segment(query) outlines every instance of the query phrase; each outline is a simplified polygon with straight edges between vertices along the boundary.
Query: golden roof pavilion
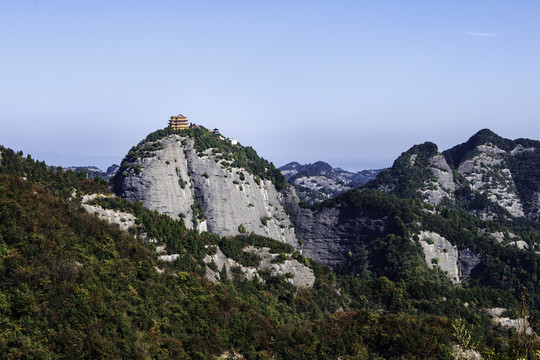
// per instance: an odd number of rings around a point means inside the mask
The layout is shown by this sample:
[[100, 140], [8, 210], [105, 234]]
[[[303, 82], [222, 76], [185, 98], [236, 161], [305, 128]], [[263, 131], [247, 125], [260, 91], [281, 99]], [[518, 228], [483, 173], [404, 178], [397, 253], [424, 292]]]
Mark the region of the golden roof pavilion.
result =
[[169, 126], [174, 127], [172, 128], [176, 130], [183, 129], [188, 129], [189, 127], [188, 121], [186, 117], [181, 114], [180, 114], [176, 116], [171, 116], [170, 120], [169, 121]]

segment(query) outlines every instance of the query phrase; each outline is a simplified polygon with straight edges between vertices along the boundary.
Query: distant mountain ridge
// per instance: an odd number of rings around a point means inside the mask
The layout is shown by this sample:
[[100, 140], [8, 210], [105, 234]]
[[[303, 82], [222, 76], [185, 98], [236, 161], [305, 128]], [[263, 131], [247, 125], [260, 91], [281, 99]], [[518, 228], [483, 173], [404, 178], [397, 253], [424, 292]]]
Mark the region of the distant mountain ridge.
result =
[[93, 179], [96, 177], [100, 177], [101, 179], [108, 180], [117, 172], [120, 166], [116, 164], [112, 164], [114, 165], [109, 166], [105, 172], [95, 166], [77, 166], [63, 167], [64, 170], [70, 170], [77, 173], [81, 171], [85, 171], [89, 179]]
[[291, 162], [279, 168], [287, 180], [295, 189], [301, 201], [312, 204], [331, 198], [339, 194], [361, 185], [373, 179], [382, 171], [381, 169], [371, 170], [363, 170], [355, 173], [344, 170], [340, 168], [334, 168], [326, 162], [318, 161], [312, 164], [306, 164], [302, 165], [297, 162]]
[[540, 212], [540, 141], [525, 139], [509, 140], [501, 137], [487, 128], [476, 133], [469, 140], [440, 153], [436, 144], [429, 142], [413, 146], [397, 158], [392, 167], [380, 173], [378, 177], [364, 186], [403, 197], [421, 199], [430, 204], [435, 205], [445, 204], [452, 207], [461, 206], [487, 218], [493, 218], [505, 211], [508, 216], [525, 217], [538, 221]]

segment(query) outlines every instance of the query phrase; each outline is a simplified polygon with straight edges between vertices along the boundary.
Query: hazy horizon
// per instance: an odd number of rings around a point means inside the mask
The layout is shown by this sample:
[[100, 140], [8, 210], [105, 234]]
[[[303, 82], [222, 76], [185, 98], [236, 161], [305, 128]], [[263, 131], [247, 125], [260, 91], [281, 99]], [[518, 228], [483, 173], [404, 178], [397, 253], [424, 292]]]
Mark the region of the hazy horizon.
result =
[[[123, 156], [119, 157], [111, 156], [99, 156], [88, 154], [70, 154], [55, 152], [50, 152], [33, 149], [11, 149], [15, 151], [22, 151], [24, 156], [31, 155], [35, 160], [45, 161], [48, 166], [74, 167], [83, 166], [94, 166], [105, 172], [107, 168], [113, 165], [120, 165]], [[295, 159], [287, 160], [277, 163], [271, 160], [274, 164], [278, 168], [292, 162], [296, 162], [302, 165], [312, 164], [319, 161], [326, 162], [334, 168], [341, 168], [348, 171], [355, 172], [366, 170], [370, 170], [387, 168], [391, 166], [395, 159], [391, 159], [390, 163], [380, 166], [376, 158], [371, 162], [374, 166], [361, 168], [355, 168], [356, 162], [349, 162], [341, 160], [339, 157], [334, 159], [326, 160], [321, 159], [315, 160], [311, 160], [309, 156], [301, 154]], [[458, 145], [468, 140], [473, 134], [450, 147]], [[411, 144], [411, 146], [401, 151], [396, 158], [402, 153], [408, 150], [413, 146], [418, 144]], [[440, 153], [441, 152], [450, 148], [439, 148]], [[248, 144], [240, 144], [244, 146], [251, 146]], [[263, 157], [265, 156], [259, 153]]]
[[194, 123], [220, 129], [222, 133], [256, 149], [259, 154], [279, 167], [291, 161], [306, 163], [321, 161], [352, 171], [390, 166], [395, 158], [415, 144], [431, 140], [442, 150], [465, 141], [481, 128], [489, 128], [505, 138], [540, 138], [540, 73], [539, 26], [540, 2], [474, 1], [398, 1], [372, 2], [339, 0], [332, 2], [209, 1], [191, 2], [166, 0], [158, 2], [135, 1], [127, 3], [111, 1], [75, 2], [64, 0], [25, 0], [0, 3], [0, 34], [4, 55], [0, 60], [3, 71], [0, 87], [1, 145], [42, 155], [45, 162], [81, 160], [80, 165], [104, 166], [105, 161], [120, 162], [126, 153], [150, 132], [165, 127], [170, 116], [181, 113]]

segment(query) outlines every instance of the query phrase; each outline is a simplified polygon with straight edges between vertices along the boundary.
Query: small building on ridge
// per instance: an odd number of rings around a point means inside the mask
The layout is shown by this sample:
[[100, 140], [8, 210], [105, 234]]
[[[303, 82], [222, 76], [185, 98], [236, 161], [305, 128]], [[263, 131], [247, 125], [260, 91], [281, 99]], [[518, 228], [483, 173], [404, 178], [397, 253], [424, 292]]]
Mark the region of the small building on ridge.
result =
[[171, 116], [170, 120], [169, 121], [169, 126], [174, 127], [172, 128], [176, 130], [183, 129], [188, 129], [189, 127], [188, 121], [186, 117], [181, 114], [180, 114], [176, 116]]

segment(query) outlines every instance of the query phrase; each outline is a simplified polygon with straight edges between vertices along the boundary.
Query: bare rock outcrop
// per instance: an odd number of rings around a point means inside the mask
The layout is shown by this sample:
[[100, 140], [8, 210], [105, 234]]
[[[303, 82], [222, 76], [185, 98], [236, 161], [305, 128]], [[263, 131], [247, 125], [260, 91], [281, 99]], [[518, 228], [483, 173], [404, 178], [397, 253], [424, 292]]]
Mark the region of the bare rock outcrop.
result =
[[367, 242], [385, 235], [388, 231], [388, 214], [368, 212], [364, 210], [340, 205], [331, 207], [327, 207], [317, 210], [298, 206], [298, 199], [293, 190], [284, 194], [283, 201], [290, 210], [292, 219], [303, 242], [302, 253], [306, 257], [314, 259], [328, 266], [335, 267], [345, 260], [349, 252], [355, 252]]
[[240, 274], [249, 280], [253, 280], [256, 276], [262, 279], [258, 271], [267, 270], [273, 275], [288, 275], [287, 281], [296, 286], [301, 286], [312, 287], [316, 279], [313, 271], [306, 266], [294, 259], [287, 259], [280, 263], [275, 263], [273, 260], [277, 258], [279, 254], [270, 253], [270, 249], [265, 247], [261, 248], [250, 246], [243, 250], [257, 254], [261, 259], [260, 264], [256, 267], [246, 267], [229, 258], [217, 247], [215, 254], [206, 256], [203, 261], [207, 264], [214, 263], [217, 269], [215, 271], [207, 267], [206, 271], [206, 275], [209, 280], [216, 283], [222, 280], [220, 272], [224, 267], [227, 271], [229, 281], [235, 273]]
[[82, 206], [87, 212], [91, 214], [95, 214], [99, 219], [104, 220], [112, 224], [116, 224], [123, 230], [127, 230], [135, 225], [136, 218], [133, 214], [127, 213], [122, 212], [109, 209], [105, 209], [100, 206], [92, 205], [86, 203], [90, 201], [101, 195], [95, 194], [91, 195], [84, 195], [82, 199]]
[[440, 153], [430, 158], [428, 168], [434, 176], [437, 181], [425, 184], [425, 188], [420, 191], [426, 198], [427, 203], [437, 206], [445, 198], [454, 200], [454, 192], [456, 189], [456, 185], [454, 179], [452, 170], [446, 161], [446, 159]]
[[133, 160], [127, 170], [120, 177], [120, 183], [115, 188], [117, 194], [131, 201], [139, 199], [144, 206], [177, 219], [183, 218], [187, 227], [195, 227], [201, 231], [208, 231], [222, 236], [237, 235], [241, 232], [249, 232], [269, 237], [298, 247], [293, 225], [280, 202], [281, 195], [271, 181], [258, 178], [242, 168], [235, 168], [219, 157], [220, 153], [214, 149], [207, 149], [203, 154], [196, 151], [193, 139], [187, 136], [170, 135], [158, 141], [141, 144], [142, 148], [147, 147], [154, 149], [151, 153]]
[[475, 190], [487, 195], [490, 200], [506, 209], [511, 215], [522, 217], [524, 216], [523, 206], [520, 199], [512, 174], [505, 161], [506, 152], [494, 145], [486, 144], [477, 146], [477, 154], [473, 157], [462, 162], [458, 168], [458, 172], [470, 183], [471, 189]]
[[426, 262], [428, 267], [432, 268], [436, 266], [440, 267], [442, 271], [446, 273], [451, 280], [456, 283], [460, 283], [460, 277], [458, 263], [458, 251], [457, 247], [451, 244], [448, 240], [436, 233], [432, 232], [422, 231], [419, 235], [420, 243], [423, 249]]
[[427, 231], [423, 231], [418, 234], [419, 242], [422, 247], [427, 265], [431, 268], [438, 267], [447, 275], [452, 282], [457, 283], [467, 280], [473, 270], [480, 262], [480, 257], [468, 249], [459, 250], [456, 246], [451, 244], [446, 238], [434, 232]]

